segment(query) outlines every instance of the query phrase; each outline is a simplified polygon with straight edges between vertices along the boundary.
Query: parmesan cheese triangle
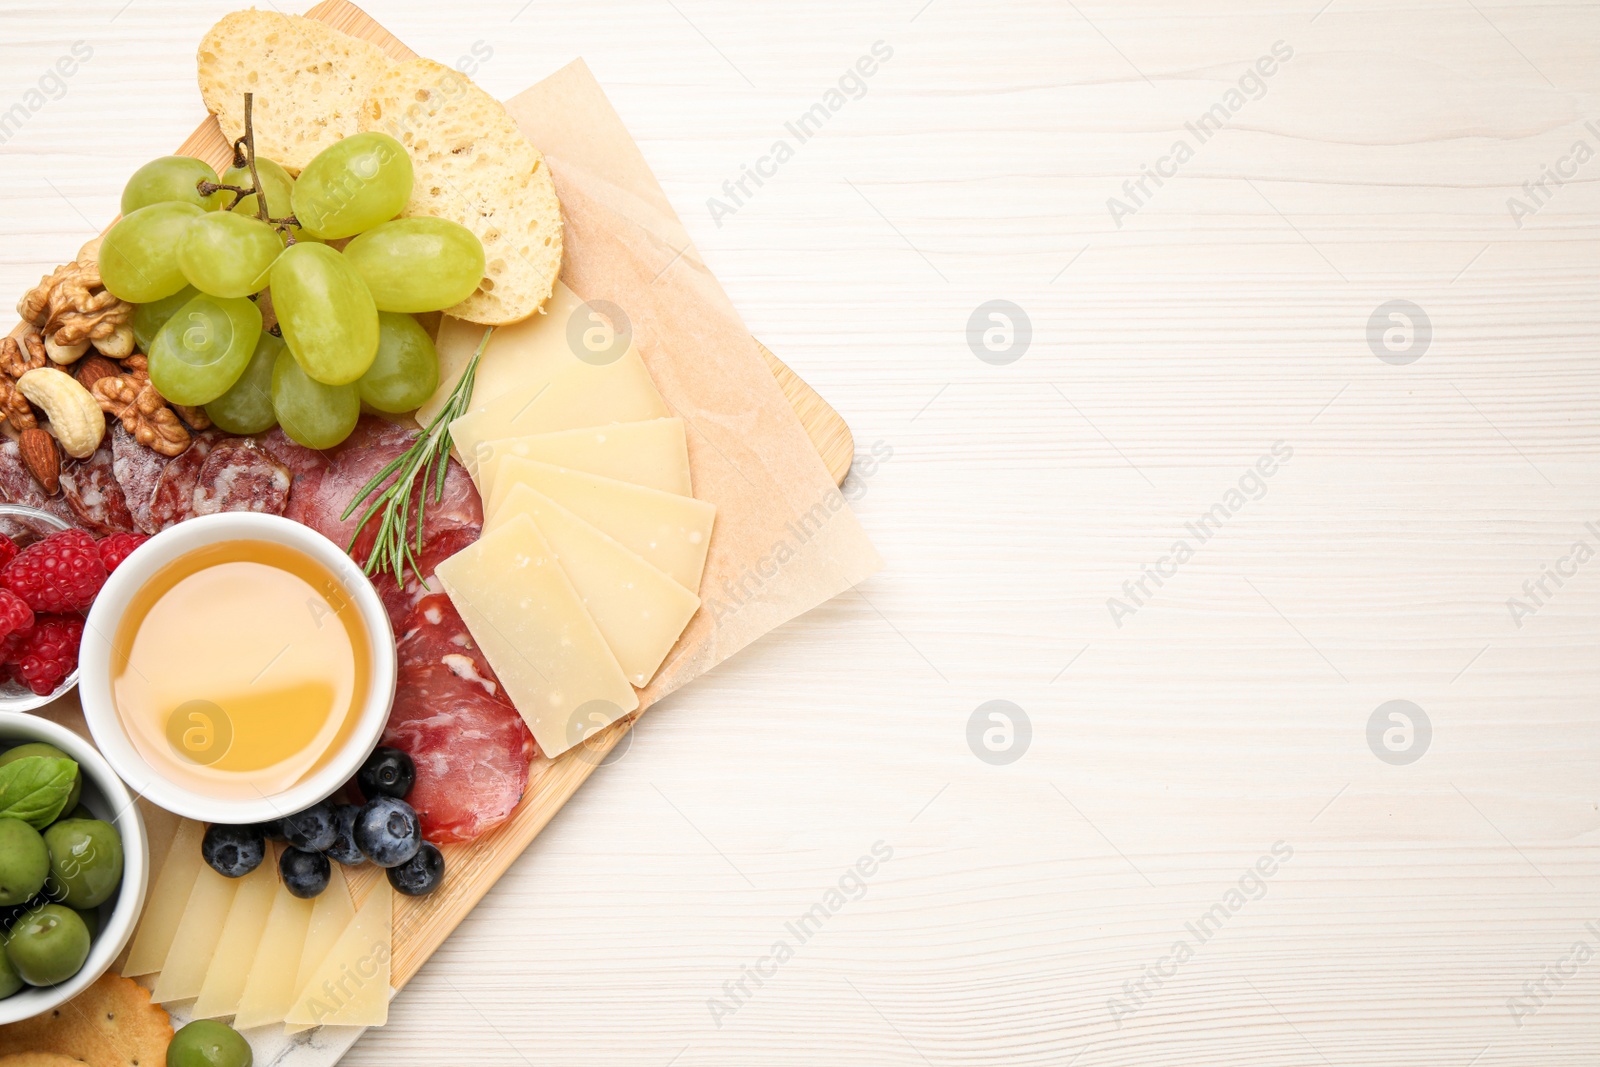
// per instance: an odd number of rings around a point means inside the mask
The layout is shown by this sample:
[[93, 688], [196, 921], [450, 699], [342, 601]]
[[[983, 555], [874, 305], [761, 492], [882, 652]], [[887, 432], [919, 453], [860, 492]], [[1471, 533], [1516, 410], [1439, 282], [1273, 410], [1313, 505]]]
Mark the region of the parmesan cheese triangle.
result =
[[288, 1023], [299, 1028], [326, 1025], [380, 1026], [386, 1022], [390, 994], [392, 943], [392, 890], [387, 878], [380, 878], [361, 908], [356, 911], [309, 980], [286, 1017]]
[[503, 513], [528, 515], [538, 526], [632, 685], [641, 688], [647, 685], [699, 606], [699, 598], [609, 536], [526, 485], [517, 484], [502, 505]]
[[240, 878], [221, 934], [198, 998], [190, 1011], [193, 1018], [218, 1018], [235, 1015], [261, 942], [273, 901], [279, 887], [278, 877], [273, 865], [264, 862], [254, 870]]
[[172, 946], [202, 864], [201, 852], [204, 824], [184, 819], [178, 827], [156, 881], [149, 893], [139, 925], [122, 972], [125, 977], [135, 977], [160, 971]]
[[297, 975], [314, 906], [313, 901], [296, 897], [279, 883], [269, 912], [260, 945], [250, 967], [233, 1025], [240, 1029], [281, 1022], [295, 1002]]
[[437, 566], [436, 574], [546, 757], [556, 757], [638, 706], [638, 697], [551, 548], [528, 515], [516, 515]]

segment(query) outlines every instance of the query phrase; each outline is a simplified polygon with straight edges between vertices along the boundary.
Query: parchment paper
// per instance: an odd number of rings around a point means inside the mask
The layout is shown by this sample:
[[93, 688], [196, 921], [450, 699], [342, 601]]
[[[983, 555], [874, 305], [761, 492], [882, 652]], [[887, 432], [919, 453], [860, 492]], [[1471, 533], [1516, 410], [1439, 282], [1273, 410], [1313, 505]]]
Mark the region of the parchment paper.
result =
[[701, 590], [702, 608], [640, 700], [644, 707], [722, 662], [767, 632], [857, 584], [880, 568], [881, 560], [834, 483], [728, 297], [699, 255], [640, 152], [587, 66], [579, 59], [507, 103], [512, 116], [550, 165], [566, 218], [563, 281], [585, 300], [608, 300], [622, 309], [631, 321], [633, 340], [665, 400], [686, 423], [694, 494], [718, 508]]

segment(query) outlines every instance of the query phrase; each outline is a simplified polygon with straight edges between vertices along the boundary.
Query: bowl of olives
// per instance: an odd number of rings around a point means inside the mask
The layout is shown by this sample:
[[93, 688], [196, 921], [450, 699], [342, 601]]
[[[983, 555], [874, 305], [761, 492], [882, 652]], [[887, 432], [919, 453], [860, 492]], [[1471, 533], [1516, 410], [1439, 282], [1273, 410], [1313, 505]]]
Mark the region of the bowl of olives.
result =
[[144, 825], [134, 798], [91, 744], [65, 727], [31, 714], [17, 714], [0, 719], [0, 1025], [30, 1018], [70, 1000], [104, 973], [125, 948], [137, 923], [147, 889], [148, 855]]

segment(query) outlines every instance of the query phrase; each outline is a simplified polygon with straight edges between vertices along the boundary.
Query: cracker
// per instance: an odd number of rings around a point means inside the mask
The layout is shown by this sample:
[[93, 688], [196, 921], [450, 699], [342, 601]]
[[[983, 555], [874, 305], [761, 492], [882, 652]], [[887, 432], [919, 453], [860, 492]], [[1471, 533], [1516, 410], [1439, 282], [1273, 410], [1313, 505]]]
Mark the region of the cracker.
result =
[[[0, 1066], [9, 1067], [14, 1056], [48, 1054], [64, 1058], [64, 1063], [36, 1062], [33, 1067], [65, 1067], [75, 1059], [88, 1067], [162, 1067], [174, 1032], [167, 1012], [151, 1001], [149, 992], [131, 980], [108, 972], [72, 1000], [33, 1018], [0, 1027]], [[15, 1067], [26, 1067], [19, 1060]]]
[[85, 1067], [83, 1061], [64, 1055], [45, 1052], [26, 1052], [0, 1056], [0, 1067]]

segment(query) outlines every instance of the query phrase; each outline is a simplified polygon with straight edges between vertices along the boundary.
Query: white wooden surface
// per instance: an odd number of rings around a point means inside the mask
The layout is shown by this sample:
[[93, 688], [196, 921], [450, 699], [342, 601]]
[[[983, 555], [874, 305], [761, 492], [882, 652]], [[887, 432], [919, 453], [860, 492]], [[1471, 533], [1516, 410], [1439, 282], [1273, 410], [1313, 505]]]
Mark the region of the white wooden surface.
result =
[[[886, 455], [852, 492], [890, 567], [864, 588], [791, 625], [648, 715], [621, 760], [595, 777], [346, 1061], [353, 1064], [1460, 1065], [1593, 1063], [1600, 1027], [1600, 886], [1598, 563], [1586, 564], [1518, 628], [1505, 603], [1598, 521], [1597, 159], [1518, 227], [1506, 199], [1597, 134], [1596, 6], [1471, 0], [1147, 0], [825, 0], [783, 5], [742, 0], [396, 0], [371, 10], [418, 50], [448, 62], [489, 45], [479, 81], [508, 96], [578, 53], [590, 61], [754, 331], [846, 414], [863, 453]], [[226, 0], [7, 1], [0, 16], [0, 106], [10, 106], [78, 39], [94, 56], [0, 148], [0, 290], [16, 294], [111, 215], [127, 172], [182, 139], [199, 113], [190, 55]], [[717, 225], [705, 206], [879, 39], [894, 57], [738, 211]], [[1119, 229], [1105, 206], [1279, 40], [1294, 56]], [[1105, 605], [1281, 441], [1293, 457], [1119, 629]], [[708, 1009], [878, 840], [894, 850], [866, 887], [720, 1021]], [[996, 367], [968, 349], [967, 316], [991, 298], [1019, 303], [1035, 331], [1023, 359]], [[980, 762], [965, 739], [974, 708], [1000, 698], [1026, 709], [1032, 745], [1010, 766]], [[1367, 318], [1394, 298], [1424, 307], [1434, 339], [1416, 363], [1386, 364], [1368, 347]], [[1368, 717], [1395, 698], [1424, 708], [1434, 733], [1420, 761], [1390, 766], [1368, 749]], [[1293, 856], [1175, 970], [1163, 958], [1277, 841]], [[1118, 1021], [1109, 1003], [1142, 977], [1150, 995]]]

